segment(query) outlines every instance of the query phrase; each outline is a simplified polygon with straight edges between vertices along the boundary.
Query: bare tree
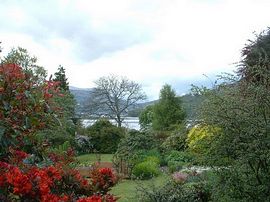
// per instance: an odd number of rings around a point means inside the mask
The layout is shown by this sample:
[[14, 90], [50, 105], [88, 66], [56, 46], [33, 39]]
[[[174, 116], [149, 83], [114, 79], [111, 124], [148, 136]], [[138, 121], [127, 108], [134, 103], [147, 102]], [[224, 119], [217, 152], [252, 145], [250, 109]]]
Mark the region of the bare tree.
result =
[[133, 81], [127, 80], [129, 79], [112, 75], [107, 77], [102, 77], [95, 81], [96, 86], [91, 93], [90, 104], [89, 102], [90, 111], [92, 114], [100, 116], [106, 116], [113, 119], [117, 122], [118, 127], [121, 127], [122, 123], [124, 119], [123, 115], [127, 112], [129, 108], [133, 107], [137, 103], [142, 100], [146, 99], [146, 95], [142, 90], [141, 86]]

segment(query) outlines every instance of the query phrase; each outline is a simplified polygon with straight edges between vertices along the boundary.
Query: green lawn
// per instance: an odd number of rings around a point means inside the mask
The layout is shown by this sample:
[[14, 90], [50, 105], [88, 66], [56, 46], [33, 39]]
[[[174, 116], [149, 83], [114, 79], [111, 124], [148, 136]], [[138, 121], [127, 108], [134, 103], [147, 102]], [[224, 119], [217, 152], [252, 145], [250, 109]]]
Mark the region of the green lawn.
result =
[[[149, 186], [153, 185], [157, 186], [163, 184], [168, 178], [169, 177], [165, 175], [161, 175], [159, 176], [154, 178], [150, 180], [127, 180], [125, 179], [120, 182], [115, 186], [114, 186], [110, 192], [111, 193], [119, 197], [120, 197], [119, 202], [135, 202], [139, 201], [136, 195], [136, 187], [141, 186]], [[95, 162], [97, 162], [97, 155], [95, 154], [84, 154], [86, 155], [81, 155], [77, 157], [77, 159], [81, 164], [85, 165], [89, 164], [89, 165]], [[101, 162], [112, 162], [112, 160], [113, 154], [100, 154]]]
[[100, 155], [94, 154], [83, 154], [85, 155], [81, 155], [77, 157], [78, 162], [84, 165], [89, 165], [95, 162], [97, 162], [99, 157], [100, 157], [102, 163], [103, 162], [112, 162], [113, 154], [98, 154]]
[[138, 202], [138, 198], [136, 195], [136, 187], [141, 186], [146, 187], [144, 186], [149, 186], [153, 185], [158, 186], [163, 184], [168, 178], [169, 177], [165, 175], [161, 175], [150, 180], [123, 180], [120, 182], [114, 187], [112, 189], [110, 192], [111, 193], [119, 197], [120, 197], [119, 202]]

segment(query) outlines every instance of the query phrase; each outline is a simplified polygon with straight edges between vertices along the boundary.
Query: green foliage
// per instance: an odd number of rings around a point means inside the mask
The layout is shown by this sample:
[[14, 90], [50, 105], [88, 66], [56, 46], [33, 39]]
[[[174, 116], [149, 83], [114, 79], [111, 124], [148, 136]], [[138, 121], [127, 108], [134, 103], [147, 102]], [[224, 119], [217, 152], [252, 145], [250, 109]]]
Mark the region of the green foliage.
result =
[[160, 187], [155, 186], [149, 187], [140, 187], [138, 188], [140, 196], [140, 201], [149, 202], [179, 202], [206, 202], [211, 201], [211, 188], [208, 183], [209, 182], [202, 180], [197, 181], [199, 182], [189, 183], [178, 183], [172, 180], [170, 180]]
[[44, 129], [37, 132], [37, 134], [43, 141], [47, 140], [52, 147], [57, 147], [63, 144], [68, 141], [72, 146], [75, 146], [75, 137], [76, 127], [72, 121], [71, 120], [61, 119], [55, 119], [55, 121], [53, 122]]
[[52, 152], [57, 154], [61, 154], [61, 155], [68, 151], [71, 147], [72, 146], [69, 141], [65, 141], [63, 144], [55, 146], [56, 147], [51, 147], [49, 150], [49, 152]]
[[93, 146], [91, 142], [89, 137], [87, 136], [81, 135], [77, 135], [75, 138], [75, 148], [77, 153], [81, 155], [82, 154], [86, 154], [91, 153], [92, 150], [93, 152]]
[[171, 87], [171, 86], [167, 84], [165, 85], [164, 85], [160, 92], [160, 96], [159, 100], [156, 104], [148, 106], [142, 111], [139, 117], [139, 122], [142, 128], [145, 129], [152, 129], [158, 131], [170, 131], [175, 129], [178, 125], [182, 123], [186, 116], [186, 114], [182, 106], [182, 103], [181, 98], [176, 96], [175, 92]]
[[[46, 127], [42, 127], [38, 130], [36, 132], [38, 136], [41, 141], [49, 141], [49, 143], [55, 146], [63, 144], [66, 140], [73, 144], [76, 127], [75, 127], [73, 122], [69, 120], [74, 116], [74, 112], [75, 102], [73, 97], [69, 93], [65, 92], [59, 92], [56, 86], [57, 86], [55, 82], [45, 80], [47, 74], [43, 67], [37, 65], [37, 58], [29, 54], [27, 50], [19, 47], [11, 50], [8, 54], [1, 62], [1, 64], [7, 64], [14, 63], [20, 65], [24, 74], [24, 80], [25, 89], [20, 83], [21, 87], [14, 90], [15, 94], [14, 96], [24, 93], [28, 100], [32, 102], [31, 105], [29, 101], [29, 109], [34, 111], [40, 107], [40, 109], [44, 109], [45, 114], [47, 114], [47, 123]], [[38, 119], [41, 119], [41, 117], [32, 120], [25, 116], [27, 125], [35, 123], [38, 123]], [[42, 93], [49, 98], [50, 98], [50, 102], [45, 102], [42, 97], [36, 97], [39, 96], [43, 96]], [[18, 80], [16, 85], [23, 81]], [[54, 89], [50, 89], [53, 83]], [[11, 94], [8, 96], [12, 96]]]
[[195, 160], [193, 155], [187, 152], [178, 151], [174, 150], [171, 151], [165, 155], [165, 160], [167, 163], [170, 172], [173, 172], [181, 170], [184, 166], [187, 166], [195, 162], [193, 161]]
[[49, 124], [46, 128], [41, 131], [39, 131], [39, 135], [40, 135], [45, 139], [49, 141], [51, 145], [56, 146], [61, 145], [65, 142], [68, 141], [73, 146], [75, 146], [75, 134], [77, 129], [77, 125], [74, 124], [73, 119], [75, 115], [74, 108], [75, 110], [75, 104], [76, 104], [73, 96], [67, 91], [62, 91], [60, 96], [53, 97], [54, 107], [58, 109], [55, 113], [54, 121]]
[[190, 151], [195, 154], [200, 158], [204, 158], [205, 156], [209, 155], [212, 145], [212, 144], [216, 143], [213, 141], [219, 137], [215, 137], [222, 134], [220, 133], [222, 133], [221, 129], [216, 127], [203, 125], [199, 125], [195, 126], [189, 131], [187, 141], [189, 151]]
[[131, 130], [121, 141], [118, 147], [116, 154], [117, 154], [123, 157], [127, 157], [134, 154], [136, 152], [140, 150], [149, 150], [155, 148], [156, 144], [155, 143], [155, 139], [153, 135], [149, 133], [136, 131], [137, 130]]
[[54, 79], [52, 80], [59, 82], [60, 82], [60, 85], [59, 86], [61, 90], [65, 91], [69, 91], [69, 84], [66, 77], [65, 70], [63, 67], [64, 66], [59, 65], [58, 70], [57, 68], [57, 72], [55, 72], [54, 77]]
[[153, 110], [153, 121], [152, 126], [154, 130], [158, 130], [162, 131], [171, 130], [174, 125], [181, 124], [185, 118], [186, 115], [182, 107], [182, 102], [180, 98], [176, 96], [175, 92], [171, 87], [171, 86], [167, 84], [165, 85], [164, 85], [160, 92], [160, 98], [158, 103], [154, 105]]
[[147, 129], [151, 127], [153, 120], [153, 105], [150, 105], [148, 106], [140, 113], [139, 118], [139, 123], [142, 129]]
[[270, 45], [270, 28], [267, 28], [266, 30], [256, 36], [255, 40], [249, 40], [249, 44], [248, 44], [244, 47], [242, 51], [242, 55], [243, 59], [240, 64], [237, 72], [241, 79], [245, 81], [256, 85], [257, 84], [263, 84], [263, 83], [269, 86], [269, 67]]
[[162, 160], [163, 160], [161, 155], [159, 151], [156, 149], [153, 149], [149, 150], [139, 150], [134, 152], [132, 158], [130, 160], [131, 163], [135, 165], [144, 161], [146, 161], [148, 160], [156, 162], [158, 164], [160, 164]]
[[[46, 93], [51, 90], [46, 85], [37, 83], [35, 82], [23, 72], [22, 68], [14, 64], [5, 64], [0, 66], [0, 155], [4, 157], [9, 147], [16, 146], [21, 148], [27, 145], [27, 151], [32, 151], [40, 148], [32, 146], [34, 141], [36, 144], [36, 137], [34, 137], [34, 132], [38, 131], [48, 124], [53, 115], [49, 112], [50, 106], [50, 97], [47, 95], [54, 96], [51, 94]], [[53, 88], [53, 82], [50, 87]]]
[[129, 167], [130, 173], [128, 174], [131, 174], [131, 172], [134, 166], [140, 162], [144, 161], [144, 159], [148, 156], [152, 155], [156, 155], [158, 153], [156, 150], [152, 150], [152, 149], [156, 148], [157, 144], [156, 145], [156, 140], [154, 137], [151, 133], [141, 132], [135, 130], [131, 130], [121, 141], [115, 154], [114, 155], [114, 164], [118, 167], [119, 167], [122, 161], [126, 162], [128, 169]]
[[102, 153], [113, 153], [116, 151], [121, 139], [124, 137], [125, 133], [124, 129], [116, 126], [111, 123], [106, 119], [101, 119], [97, 121], [92, 125], [93, 126], [88, 127], [86, 131], [88, 136], [90, 137], [90, 140], [93, 145], [93, 149], [97, 152]]
[[[222, 129], [222, 134], [215, 139], [215, 143], [211, 150], [211, 155], [209, 155], [208, 162], [213, 164], [220, 159], [225, 158], [230, 159], [230, 166], [218, 172], [221, 180], [217, 187], [218, 190], [224, 190], [223, 193], [216, 191], [223, 198], [232, 201], [270, 201], [269, 193], [270, 189], [269, 185], [270, 177], [270, 173], [269, 169], [270, 165], [270, 131], [269, 127], [270, 119], [270, 87], [269, 82], [270, 74], [269, 69], [270, 63], [269, 59], [270, 53], [268, 48], [270, 35], [269, 31], [264, 35], [259, 35], [257, 39], [245, 48], [242, 53], [244, 57], [238, 72], [239, 78], [232, 76], [223, 77], [224, 82], [216, 86], [213, 90], [208, 92], [202, 111], [202, 118], [207, 125], [212, 125]], [[261, 43], [265, 43], [267, 48], [261, 47]]]
[[187, 130], [185, 126], [183, 125], [179, 125], [175, 130], [171, 132], [169, 136], [163, 142], [161, 146], [161, 149], [166, 152], [166, 151], [175, 150], [180, 151], [184, 151], [187, 147], [186, 138], [187, 140]]
[[73, 121], [75, 117], [75, 110], [76, 102], [73, 95], [68, 91], [62, 91], [64, 90], [60, 91], [61, 95], [54, 98], [54, 102], [55, 102], [57, 106], [60, 110], [58, 114], [59, 119], [60, 118], [69, 119]]
[[53, 81], [58, 82], [60, 83], [58, 85], [60, 89], [61, 96], [56, 97], [54, 101], [57, 103], [58, 107], [60, 107], [62, 112], [60, 115], [68, 119], [72, 119], [75, 118], [75, 111], [76, 101], [74, 97], [69, 90], [69, 85], [68, 80], [65, 73], [65, 68], [64, 70], [63, 66], [59, 65], [57, 72], [55, 72]]
[[12, 48], [10, 52], [5, 56], [1, 62], [1, 64], [16, 64], [21, 67], [24, 71], [25, 73], [29, 75], [29, 79], [33, 80], [36, 83], [42, 84], [45, 80], [47, 75], [47, 71], [42, 67], [37, 64], [37, 59], [35, 56], [31, 56], [27, 50], [23, 48], [19, 47], [17, 48]]
[[160, 159], [158, 157], [154, 156], [148, 156], [143, 160], [146, 161], [150, 161], [156, 163], [158, 165], [160, 165]]
[[145, 179], [149, 179], [153, 177], [158, 176], [160, 172], [159, 170], [159, 166], [156, 162], [156, 159], [150, 158], [149, 159], [140, 163], [136, 164], [132, 172], [133, 175], [137, 178], [145, 180]]

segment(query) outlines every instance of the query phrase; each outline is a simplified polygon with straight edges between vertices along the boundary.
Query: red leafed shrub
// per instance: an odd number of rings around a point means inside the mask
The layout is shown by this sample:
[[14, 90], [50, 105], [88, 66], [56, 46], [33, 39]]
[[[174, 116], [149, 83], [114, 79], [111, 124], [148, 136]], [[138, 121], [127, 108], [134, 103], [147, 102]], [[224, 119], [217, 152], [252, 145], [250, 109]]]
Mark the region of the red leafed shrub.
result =
[[107, 193], [110, 189], [113, 186], [117, 183], [117, 179], [116, 177], [110, 168], [99, 168], [94, 167], [91, 172], [90, 174], [91, 182], [95, 191], [98, 192], [103, 193]]
[[0, 153], [2, 157], [7, 155], [10, 145], [16, 145], [19, 147], [23, 147], [26, 142], [34, 142], [34, 133], [39, 130], [45, 127], [52, 114], [53, 105], [51, 97], [58, 94], [58, 83], [50, 81], [41, 84], [34, 81], [29, 74], [24, 73], [21, 67], [15, 64], [4, 64], [0, 66]]
[[[116, 182], [115, 177], [110, 169], [99, 170], [93, 169], [93, 178], [87, 179], [83, 178], [78, 171], [68, 166], [74, 159], [74, 151], [70, 149], [62, 154], [47, 153], [46, 149], [49, 145], [44, 142], [39, 142], [36, 136], [36, 132], [46, 127], [50, 120], [54, 115], [54, 110], [57, 109], [52, 101], [52, 97], [58, 96], [58, 83], [50, 81], [42, 83], [35, 83], [36, 79], [31, 79], [31, 75], [24, 72], [18, 65], [12, 64], [0, 65], [0, 201], [62, 202], [89, 201], [115, 202], [117, 198], [106, 193]], [[38, 162], [32, 160], [32, 156], [36, 157], [41, 155]]]
[[107, 168], [103, 168], [99, 169], [95, 168], [91, 171], [91, 175], [90, 179], [86, 179], [80, 175], [78, 171], [67, 166], [61, 163], [56, 163], [55, 165], [47, 166], [41, 168], [34, 165], [25, 164], [20, 162], [18, 165], [14, 164], [9, 164], [9, 162], [0, 162], [0, 199], [11, 200], [13, 196], [22, 201], [62, 201], [72, 201], [76, 200], [80, 202], [87, 201], [92, 201], [113, 202], [118, 201], [116, 197], [107, 193], [116, 182], [116, 178], [111, 169]]

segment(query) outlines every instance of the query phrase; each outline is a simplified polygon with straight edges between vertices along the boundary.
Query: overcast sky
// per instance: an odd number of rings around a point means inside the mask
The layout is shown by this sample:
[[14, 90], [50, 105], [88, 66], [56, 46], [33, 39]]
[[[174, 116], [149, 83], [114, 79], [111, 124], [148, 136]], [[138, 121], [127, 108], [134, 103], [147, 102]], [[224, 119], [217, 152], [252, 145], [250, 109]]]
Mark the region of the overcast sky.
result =
[[[162, 85], [166, 83], [171, 84], [178, 94], [187, 93], [190, 88], [190, 84], [205, 85], [210, 85], [215, 75], [225, 72], [232, 72], [235, 68], [235, 63], [240, 60], [240, 51], [248, 39], [254, 38], [253, 31], [258, 33], [270, 26], [270, 0], [264, 0], [83, 0], [48, 0], [44, 1], [28, 0], [0, 0], [0, 40], [4, 49], [2, 55], [6, 54], [12, 47], [22, 46], [39, 59], [38, 63], [46, 68], [49, 74], [54, 74], [59, 64], [64, 66], [69, 81], [72, 86], [89, 88], [94, 86], [93, 81], [102, 76], [112, 74], [125, 76], [134, 81], [141, 83], [150, 100], [158, 98], [158, 94]], [[205, 78], [204, 73], [211, 79]]]

